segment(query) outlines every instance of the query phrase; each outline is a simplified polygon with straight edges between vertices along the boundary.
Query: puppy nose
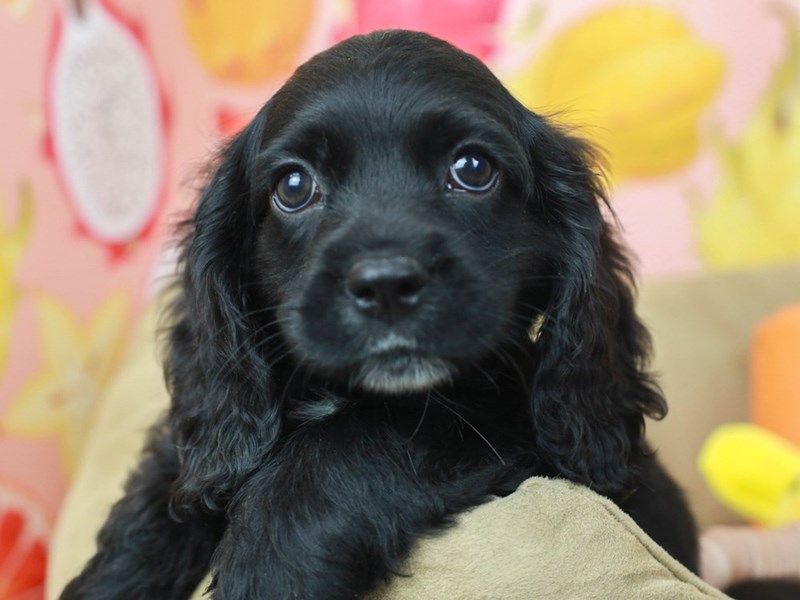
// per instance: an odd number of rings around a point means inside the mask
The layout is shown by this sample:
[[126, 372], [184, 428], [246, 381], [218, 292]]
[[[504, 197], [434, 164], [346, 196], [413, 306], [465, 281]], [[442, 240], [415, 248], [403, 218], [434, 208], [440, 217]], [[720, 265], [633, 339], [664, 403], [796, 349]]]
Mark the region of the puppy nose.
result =
[[382, 317], [396, 317], [413, 310], [419, 300], [420, 293], [428, 282], [428, 273], [416, 260], [403, 256], [394, 257], [366, 258], [359, 261], [349, 270], [346, 282], [347, 290], [357, 307], [363, 312]]

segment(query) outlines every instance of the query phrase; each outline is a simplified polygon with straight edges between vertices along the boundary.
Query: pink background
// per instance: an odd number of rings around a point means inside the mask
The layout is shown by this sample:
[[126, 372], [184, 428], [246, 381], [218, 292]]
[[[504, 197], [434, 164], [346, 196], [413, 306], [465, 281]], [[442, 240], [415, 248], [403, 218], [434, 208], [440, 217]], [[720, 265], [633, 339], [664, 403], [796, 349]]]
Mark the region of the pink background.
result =
[[[102, 0], [141, 29], [145, 52], [152, 64], [168, 108], [166, 136], [166, 193], [152, 229], [117, 252], [91, 235], [81, 232], [52, 159], [45, 153], [48, 59], [55, 23], [68, 3], [51, 0], [0, 0], [0, 192], [7, 231], [20, 219], [19, 185], [29, 182], [33, 196], [33, 226], [9, 283], [21, 298], [13, 308], [13, 325], [0, 341], [8, 350], [8, 360], [0, 372], [0, 484], [29, 490], [52, 519], [70, 479], [55, 435], [21, 435], [2, 423], [27, 384], [44, 369], [37, 301], [43, 295], [54, 298], [84, 326], [113, 293], [123, 291], [131, 300], [131, 312], [125, 316], [121, 348], [141, 311], [152, 298], [154, 275], [165, 272], [160, 260], [162, 246], [178, 213], [189, 206], [194, 196], [193, 180], [222, 137], [218, 124], [221, 109], [238, 116], [254, 112], [289, 74], [285, 72], [252, 85], [232, 82], [212, 73], [192, 45], [177, 1]], [[627, 179], [617, 182], [613, 203], [639, 261], [644, 280], [702, 274], [711, 268], [698, 251], [698, 233], [693, 223], [692, 206], [710, 202], [720, 179], [720, 163], [708, 139], [714, 129], [735, 141], [760, 102], [778, 64], [787, 53], [786, 27], [776, 15], [775, 2], [764, 0], [732, 3], [728, 0], [639, 2], [664, 8], [684, 20], [693, 37], [718, 50], [724, 58], [724, 74], [718, 91], [704, 108], [697, 124], [702, 146], [682, 167], [656, 177]], [[621, 2], [590, 0], [563, 2], [540, 0], [474, 0], [460, 4], [446, 0], [397, 2], [397, 14], [387, 16], [378, 0], [342, 2], [315, 2], [312, 18], [306, 23], [295, 62], [300, 62], [346, 34], [399, 24], [418, 27], [465, 44], [478, 38], [488, 40], [487, 61], [504, 80], [536, 59], [537, 54], [574, 23]], [[518, 35], [521, 22], [539, 10], [543, 16], [527, 35]], [[240, 10], [238, 1], [229, 1], [230, 10]], [[457, 23], [447, 15], [462, 17]]]

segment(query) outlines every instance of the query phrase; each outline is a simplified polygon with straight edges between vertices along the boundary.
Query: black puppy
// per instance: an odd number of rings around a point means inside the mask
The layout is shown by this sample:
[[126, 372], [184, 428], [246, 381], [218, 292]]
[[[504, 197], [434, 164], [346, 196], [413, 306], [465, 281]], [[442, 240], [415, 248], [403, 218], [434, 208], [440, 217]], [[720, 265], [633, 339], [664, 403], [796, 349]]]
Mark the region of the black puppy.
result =
[[664, 415], [666, 402], [646, 370], [649, 338], [635, 314], [629, 264], [603, 215], [604, 191], [591, 148], [524, 108], [477, 59], [425, 34], [389, 31], [351, 38], [305, 63], [225, 150], [185, 230], [179, 296], [172, 309], [166, 375], [172, 397], [170, 414], [153, 429], [143, 461], [98, 537], [98, 552], [61, 598], [122, 599], [186, 598], [210, 568], [214, 599], [332, 600], [358, 597], [400, 568], [418, 537], [446, 526], [452, 515], [484, 501], [490, 494], [508, 494], [530, 475], [558, 476], [582, 483], [613, 499], [680, 562], [697, 569], [696, 531], [681, 495], [643, 442], [643, 417]]

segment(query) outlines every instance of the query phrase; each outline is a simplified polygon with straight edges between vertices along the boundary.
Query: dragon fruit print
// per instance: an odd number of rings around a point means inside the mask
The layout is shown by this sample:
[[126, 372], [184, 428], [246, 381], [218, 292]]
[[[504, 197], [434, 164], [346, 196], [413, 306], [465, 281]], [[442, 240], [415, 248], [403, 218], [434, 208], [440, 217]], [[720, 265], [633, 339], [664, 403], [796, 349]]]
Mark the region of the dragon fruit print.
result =
[[152, 225], [165, 196], [167, 110], [150, 55], [136, 26], [128, 22], [105, 0], [72, 0], [56, 19], [46, 84], [47, 130], [46, 148], [55, 165], [68, 200], [72, 206], [82, 232], [117, 251], [146, 234]]

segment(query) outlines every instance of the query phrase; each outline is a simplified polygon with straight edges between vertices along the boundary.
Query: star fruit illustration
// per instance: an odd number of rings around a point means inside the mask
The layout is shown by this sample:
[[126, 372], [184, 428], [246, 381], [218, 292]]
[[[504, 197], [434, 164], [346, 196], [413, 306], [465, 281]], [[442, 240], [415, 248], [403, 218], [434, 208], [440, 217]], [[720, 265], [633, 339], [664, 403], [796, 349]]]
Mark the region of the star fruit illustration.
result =
[[125, 292], [115, 292], [94, 313], [87, 324], [81, 323], [73, 312], [59, 300], [43, 294], [36, 299], [38, 333], [45, 366], [25, 384], [0, 423], [0, 431], [8, 435], [31, 437], [54, 436], [59, 440], [62, 454], [68, 473], [72, 471], [78, 460], [87, 426], [91, 419], [93, 409], [102, 396], [118, 366], [125, 343], [130, 309], [130, 299]]
[[788, 261], [800, 257], [800, 34], [797, 18], [785, 14], [783, 20], [787, 33], [786, 53], [738, 141], [733, 143], [717, 138], [717, 148], [721, 169], [720, 183], [710, 203], [697, 211], [697, 226], [700, 251], [709, 266], [722, 269], [745, 267]]

